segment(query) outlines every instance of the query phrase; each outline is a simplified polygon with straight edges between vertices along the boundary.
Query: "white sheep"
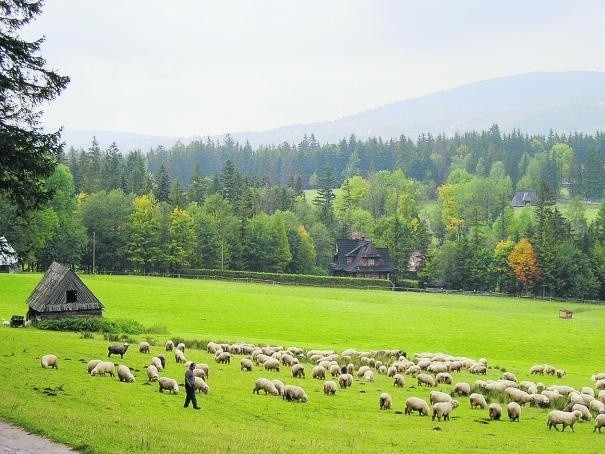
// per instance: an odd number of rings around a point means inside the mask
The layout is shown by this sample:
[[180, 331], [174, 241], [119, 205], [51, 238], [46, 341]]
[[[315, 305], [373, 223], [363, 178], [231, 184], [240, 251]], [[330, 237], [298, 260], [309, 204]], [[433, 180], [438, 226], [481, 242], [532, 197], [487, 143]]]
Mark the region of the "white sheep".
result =
[[181, 342], [177, 344], [176, 348], [180, 350], [184, 353], [185, 353], [185, 349], [186, 347], [184, 343], [182, 342]]
[[541, 408], [545, 408], [549, 407], [550, 403], [550, 399], [545, 395], [537, 393], [529, 394], [530, 398], [530, 402], [529, 400], [531, 406], [537, 406]]
[[502, 379], [516, 382], [518, 381], [516, 376], [513, 373], [509, 372], [504, 372], [502, 376]]
[[253, 393], [259, 394], [259, 391], [262, 390], [264, 391], [266, 395], [269, 394], [276, 396], [280, 395], [280, 394], [275, 385], [271, 380], [264, 378], [258, 378], [255, 382], [255, 386], [253, 390]]
[[505, 389], [505, 391], [509, 396], [511, 400], [520, 404], [523, 405], [531, 400], [529, 394], [522, 390], [516, 388], [512, 388], [510, 387]]
[[357, 374], [359, 378], [362, 378], [366, 372], [367, 371], [371, 370], [371, 368], [369, 366], [365, 365], [366, 366], [362, 366], [358, 369]]
[[589, 406], [589, 410], [590, 410], [596, 415], [600, 414], [601, 413], [605, 413], [605, 404], [599, 400], [598, 399], [594, 399], [590, 401]]
[[305, 373], [304, 366], [301, 364], [296, 364], [291, 367], [291, 370], [293, 378], [305, 378]]
[[601, 432], [601, 428], [604, 427], [605, 427], [605, 413], [604, 415], [603, 413], [596, 416], [594, 429], [593, 430], [593, 434], [598, 428], [599, 433]]
[[184, 354], [179, 348], [173, 350], [174, 354], [175, 360], [177, 363], [181, 363], [183, 364], [187, 362], [187, 360]]
[[421, 372], [421, 368], [418, 365], [414, 364], [412, 365], [411, 365], [405, 369], [405, 374], [408, 375], [416, 376]]
[[91, 359], [87, 364], [87, 371], [90, 375], [90, 373], [96, 366], [98, 364], [104, 360], [96, 359]]
[[385, 392], [380, 394], [379, 399], [379, 406], [380, 410], [390, 410], [392, 405], [392, 398], [390, 394]]
[[324, 380], [325, 378], [326, 370], [323, 366], [319, 365], [318, 365], [313, 368], [312, 373], [312, 377], [313, 379], [317, 379]]
[[177, 381], [171, 378], [163, 377], [158, 378], [159, 392], [163, 393], [164, 390], [168, 390], [173, 394], [178, 394], [179, 392], [179, 387]]
[[119, 365], [117, 369], [117, 373], [118, 377], [121, 382], [127, 382], [131, 383], [135, 381], [135, 377], [134, 376], [126, 365]]
[[581, 420], [586, 421], [592, 420], [592, 416], [587, 406], [584, 405], [579, 403], [575, 403], [571, 408], [572, 412], [575, 411], [579, 411], [581, 414]]
[[436, 383], [448, 384], [451, 385], [452, 383], [452, 377], [450, 373], [446, 372], [438, 372], [436, 376]]
[[308, 400], [307, 394], [305, 392], [300, 386], [292, 385], [286, 385], [284, 391], [283, 399], [288, 401], [295, 402], [299, 402], [306, 403]]
[[339, 385], [342, 388], [346, 388], [351, 386], [353, 382], [353, 375], [348, 373], [344, 374], [341, 374], [338, 379]]
[[275, 371], [279, 372], [280, 368], [280, 362], [278, 359], [274, 358], [268, 358], [263, 364], [264, 368], [268, 371], [274, 370]]
[[2, 321], [3, 326], [6, 327], [10, 326], [10, 322], [7, 320], [3, 318]]
[[482, 375], [486, 375], [487, 371], [487, 367], [484, 364], [480, 363], [475, 363], [470, 369], [469, 367], [469, 371], [471, 374]]
[[423, 399], [416, 397], [411, 397], [406, 400], [406, 405], [404, 413], [406, 414], [410, 414], [414, 411], [418, 411], [420, 416], [424, 416], [428, 415], [430, 411], [428, 403]]
[[252, 371], [253, 365], [253, 363], [251, 359], [247, 358], [244, 358], [240, 360], [240, 370], [245, 371]]
[[203, 378], [195, 376], [195, 389], [199, 392], [201, 392], [205, 394], [208, 394], [209, 388], [205, 381], [204, 382]]
[[231, 357], [230, 353], [226, 351], [221, 351], [223, 352], [217, 352], [215, 355], [215, 361], [220, 364], [230, 364]]
[[562, 369], [556, 369], [555, 374], [557, 377], [558, 378], [562, 378], [565, 374], [566, 376], [566, 371]]
[[334, 364], [330, 366], [329, 371], [331, 376], [334, 377], [338, 377], [341, 373], [341, 369], [339, 365], [338, 364]]
[[103, 362], [98, 363], [95, 367], [90, 373], [91, 376], [95, 376], [108, 374], [112, 377], [114, 376], [114, 372], [115, 366], [113, 362], [101, 361]]
[[150, 349], [150, 345], [149, 342], [143, 341], [139, 343], [139, 352], [144, 353], [149, 353]]
[[487, 403], [484, 396], [481, 394], [477, 393], [473, 393], [469, 396], [469, 401], [472, 409], [473, 408], [479, 408], [483, 409], [487, 407]]
[[531, 367], [529, 372], [533, 375], [544, 375], [544, 365], [535, 365]]
[[335, 382], [329, 380], [324, 382], [323, 390], [325, 395], [334, 395], [336, 394], [337, 386]]
[[373, 382], [374, 380], [374, 374], [372, 370], [367, 370], [363, 375], [363, 379], [369, 382]]
[[448, 394], [444, 392], [434, 390], [430, 392], [429, 396], [429, 400], [431, 404], [434, 404], [438, 402], [451, 402], [452, 400], [451, 396]]
[[515, 421], [519, 422], [520, 418], [521, 408], [519, 404], [515, 402], [510, 402], [507, 407], [507, 413], [510, 421]]
[[47, 354], [41, 357], [41, 367], [44, 368], [53, 368], [58, 369], [58, 359], [56, 355], [52, 354]]
[[272, 379], [274, 380], [271, 380], [278, 392], [278, 395], [283, 396], [284, 394], [285, 386], [283, 382], [277, 379]]
[[150, 364], [156, 367], [157, 371], [163, 371], [163, 368], [161, 360], [157, 357], [152, 357], [150, 361]]
[[405, 384], [405, 380], [404, 376], [398, 373], [393, 376], [393, 385], [397, 387], [403, 387]]
[[432, 421], [437, 417], [438, 421], [441, 421], [442, 416], [445, 421], [450, 419], [450, 414], [454, 409], [458, 407], [459, 403], [455, 399], [450, 402], [438, 402], [433, 405], [433, 410]]
[[595, 384], [595, 388], [599, 390], [604, 390], [605, 388], [605, 379], [600, 379], [602, 380], [598, 380]]
[[488, 408], [488, 412], [490, 420], [499, 420], [502, 414], [502, 410], [501, 406], [497, 403], [491, 403]]
[[152, 364], [147, 367], [147, 371], [148, 381], [157, 381], [159, 378], [158, 370], [156, 366]]
[[174, 342], [171, 340], [167, 340], [165, 344], [165, 351], [173, 351], [174, 347]]
[[574, 433], [573, 425], [582, 417], [582, 413], [580, 411], [566, 412], [558, 410], [553, 410], [548, 414], [547, 421], [547, 426], [550, 431], [553, 427], [558, 431], [557, 425], [561, 424], [563, 426], [562, 430], [563, 432], [568, 425]]
[[434, 387], [436, 386], [434, 378], [431, 375], [423, 373], [421, 373], [417, 375], [417, 380], [418, 386], [424, 385], [430, 387]]
[[453, 392], [459, 396], [468, 396], [470, 393], [471, 387], [470, 389], [470, 384], [465, 382], [457, 382], [454, 387]]

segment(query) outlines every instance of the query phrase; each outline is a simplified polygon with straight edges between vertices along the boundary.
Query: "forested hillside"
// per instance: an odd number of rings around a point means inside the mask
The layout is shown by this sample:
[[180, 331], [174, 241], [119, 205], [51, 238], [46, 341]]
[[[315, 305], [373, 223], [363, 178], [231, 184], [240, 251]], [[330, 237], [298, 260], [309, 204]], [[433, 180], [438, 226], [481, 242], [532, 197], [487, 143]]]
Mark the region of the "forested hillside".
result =
[[[352, 136], [337, 143], [321, 144], [311, 136], [299, 143], [253, 149], [249, 144], [240, 144], [228, 136], [221, 141], [208, 140], [155, 149], [145, 155], [139, 152], [122, 153], [115, 145], [103, 150], [93, 141], [88, 149], [69, 149], [47, 184], [56, 196], [41, 209], [20, 214], [4, 199], [0, 205], [1, 231], [20, 254], [25, 268], [45, 269], [53, 259], [91, 271], [94, 256], [97, 271], [163, 272], [205, 268], [296, 273], [328, 274], [335, 239], [361, 231], [379, 247], [388, 247], [392, 262], [398, 269], [396, 279], [417, 279], [420, 285], [507, 292], [538, 292], [550, 295], [605, 299], [605, 206], [602, 202], [605, 184], [605, 134], [529, 136], [519, 131], [503, 135], [495, 124], [489, 130], [445, 137], [426, 134], [414, 139], [401, 136], [398, 140], [358, 139]], [[513, 210], [511, 200], [515, 191], [537, 191], [538, 205]], [[585, 214], [588, 202], [601, 203], [599, 213], [590, 221]], [[411, 254], [422, 257], [420, 269], [408, 266]], [[311, 200], [305, 199], [304, 188], [317, 190]]]

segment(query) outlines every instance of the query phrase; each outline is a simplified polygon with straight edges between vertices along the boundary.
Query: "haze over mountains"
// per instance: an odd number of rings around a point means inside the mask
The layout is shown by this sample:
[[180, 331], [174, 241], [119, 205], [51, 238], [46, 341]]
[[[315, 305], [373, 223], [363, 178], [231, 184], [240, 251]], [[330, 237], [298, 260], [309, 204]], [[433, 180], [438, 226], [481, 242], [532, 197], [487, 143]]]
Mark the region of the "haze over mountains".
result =
[[[299, 143], [305, 135], [314, 134], [319, 143], [336, 142], [353, 134], [362, 139], [372, 136], [386, 139], [404, 134], [414, 139], [420, 134], [424, 133], [453, 135], [457, 132], [486, 129], [496, 122], [502, 131], [520, 130], [524, 133], [546, 134], [551, 130], [561, 133], [580, 132], [593, 133], [598, 130], [605, 130], [605, 72], [535, 72], [482, 81], [416, 98], [396, 102], [332, 121], [290, 125], [270, 130], [257, 132], [241, 132], [225, 131], [241, 143], [249, 141], [253, 147], [284, 142]], [[114, 140], [123, 153], [137, 148], [144, 152], [159, 145], [170, 147], [180, 140], [185, 144], [201, 136], [181, 137], [164, 137], [122, 132], [101, 131], [63, 130], [63, 139], [68, 145], [77, 148], [89, 148], [92, 137], [96, 136], [102, 150]], [[212, 138], [224, 138], [223, 134]]]

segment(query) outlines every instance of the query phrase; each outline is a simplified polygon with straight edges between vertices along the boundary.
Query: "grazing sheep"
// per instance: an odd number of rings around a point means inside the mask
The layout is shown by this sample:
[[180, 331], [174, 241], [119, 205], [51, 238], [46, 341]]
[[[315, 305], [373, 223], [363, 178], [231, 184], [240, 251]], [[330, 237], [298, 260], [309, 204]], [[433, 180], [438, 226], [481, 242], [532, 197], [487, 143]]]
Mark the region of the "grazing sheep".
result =
[[93, 359], [89, 361], [87, 365], [87, 370], [89, 374], [95, 368], [97, 364], [98, 364], [103, 361], [99, 359]]
[[562, 369], [556, 369], [555, 374], [557, 377], [558, 378], [562, 378], [565, 374], [566, 376], [566, 371]]
[[326, 369], [323, 366], [319, 365], [313, 368], [312, 373], [312, 377], [313, 379], [317, 379], [324, 380], [325, 378]]
[[555, 367], [551, 366], [547, 364], [544, 364], [544, 373], [548, 374], [546, 375], [550, 375], [554, 376], [556, 371]]
[[421, 373], [417, 375], [417, 380], [418, 386], [425, 385], [423, 386], [434, 387], [436, 386], [434, 378], [430, 375], [423, 373]]
[[324, 383], [323, 390], [325, 395], [335, 395], [337, 388], [337, 384], [333, 381], [329, 381], [329, 380]]
[[147, 367], [147, 371], [148, 381], [157, 381], [159, 378], [158, 370], [156, 366], [154, 365], [150, 365]]
[[178, 394], [179, 392], [179, 387], [177, 381], [171, 378], [163, 377], [158, 378], [159, 392], [163, 393], [164, 390], [168, 390], [173, 394]]
[[550, 399], [545, 395], [536, 393], [532, 394], [530, 394], [530, 401], [529, 401], [531, 406], [537, 406], [541, 408], [545, 408], [549, 407], [550, 403]]
[[472, 409], [473, 408], [479, 408], [483, 409], [487, 407], [487, 403], [484, 396], [481, 394], [477, 393], [473, 393], [469, 396], [469, 401]]
[[53, 368], [58, 369], [58, 359], [56, 355], [52, 354], [47, 354], [41, 357], [41, 367], [44, 368]]
[[434, 390], [430, 392], [429, 396], [429, 400], [431, 404], [433, 404], [439, 402], [451, 402], [452, 399], [450, 395], [444, 392]]
[[3, 326], [6, 327], [10, 326], [10, 322], [7, 320], [3, 318], [2, 321]]
[[269, 358], [263, 363], [264, 367], [267, 371], [273, 370], [279, 372], [280, 368], [280, 362], [278, 359], [274, 358]]
[[560, 431], [557, 427], [560, 423], [563, 427], [562, 430], [563, 432], [568, 425], [574, 433], [573, 425], [582, 417], [582, 413], [580, 411], [566, 412], [558, 410], [554, 410], [549, 413], [547, 419], [547, 426], [549, 430], [554, 427], [556, 431]]
[[593, 430], [593, 434], [598, 428], [599, 433], [601, 433], [601, 428], [604, 427], [605, 427], [605, 414], [600, 414], [596, 416], [594, 429]]
[[572, 406], [571, 410], [572, 412], [579, 411], [581, 414], [581, 420], [586, 421], [592, 420], [592, 416], [587, 406], [579, 403], [577, 403]]
[[174, 347], [174, 342], [171, 340], [167, 340], [165, 344], [165, 351], [173, 351]]
[[364, 374], [362, 378], [367, 381], [372, 382], [374, 381], [374, 374], [372, 370], [367, 370]]
[[417, 397], [411, 397], [406, 400], [406, 404], [404, 414], [410, 414], [414, 411], [418, 411], [420, 416], [424, 416], [428, 415], [430, 411], [429, 406], [425, 400]]
[[157, 357], [152, 357], [150, 361], [150, 364], [155, 366], [156, 367], [158, 371], [163, 371], [163, 368], [161, 360]]
[[465, 382], [458, 382], [454, 387], [453, 392], [459, 396], [468, 396], [470, 393], [470, 384]]
[[177, 363], [181, 363], [183, 364], [187, 362], [186, 358], [183, 352], [179, 349], [174, 349], [174, 354], [175, 360]]
[[339, 364], [332, 364], [329, 369], [329, 371], [332, 377], [336, 377], [340, 375], [341, 374], [341, 370], [340, 366], [337, 365]]
[[342, 388], [346, 388], [351, 386], [353, 382], [353, 375], [348, 373], [344, 374], [341, 374], [338, 379], [339, 386]]
[[207, 347], [206, 348], [208, 353], [215, 354], [218, 352], [222, 351], [222, 349], [220, 345], [214, 342], [211, 341], [207, 343]]
[[510, 388], [510, 387], [505, 389], [505, 391], [509, 396], [511, 400], [520, 404], [523, 405], [531, 400], [529, 394], [524, 391], [521, 390], [516, 388]]
[[143, 341], [139, 343], [139, 352], [144, 353], [149, 353], [150, 349], [150, 345], [148, 342], [144, 341]]
[[119, 354], [122, 359], [124, 357], [123, 356], [126, 352], [128, 348], [129, 344], [126, 342], [122, 345], [114, 345], [108, 346], [108, 357], [111, 357], [111, 354]]
[[405, 381], [404, 376], [398, 373], [393, 376], [393, 385], [397, 387], [402, 387], [405, 385]]
[[307, 394], [305, 392], [301, 387], [294, 385], [285, 385], [283, 399], [292, 402], [299, 402], [306, 403], [308, 400]]
[[438, 372], [436, 376], [436, 383], [440, 383], [452, 385], [452, 377], [450, 373], [444, 372]]
[[157, 357], [160, 360], [162, 368], [165, 369], [166, 367], [166, 357], [162, 354], [157, 355]]
[[417, 365], [411, 365], [405, 370], [405, 374], [408, 375], [416, 376], [421, 372], [421, 368]]
[[283, 396], [284, 394], [284, 392], [285, 386], [283, 382], [277, 379], [273, 379], [272, 382], [275, 386], [278, 392], [278, 395]]
[[535, 365], [531, 367], [529, 372], [533, 375], [544, 375], [544, 365]]
[[383, 394], [382, 392], [379, 398], [379, 404], [380, 410], [390, 410], [392, 405], [392, 398], [389, 393], [384, 392]]
[[247, 358], [244, 358], [240, 360], [240, 370], [245, 371], [252, 371], [253, 365], [253, 363], [251, 359]]
[[605, 413], [605, 404], [597, 399], [593, 399], [589, 404], [589, 410], [590, 410], [596, 415], [600, 414], [601, 413]]
[[500, 419], [502, 414], [502, 410], [501, 406], [497, 403], [491, 403], [488, 408], [488, 412], [490, 420], [498, 420]]
[[433, 405], [433, 410], [432, 421], [437, 417], [438, 421], [441, 421], [442, 416], [445, 421], [450, 419], [450, 414], [454, 409], [458, 407], [459, 403], [455, 399], [450, 402], [438, 402]]
[[370, 367], [366, 365], [367, 366], [362, 366], [358, 369], [357, 374], [359, 378], [362, 378], [366, 371], [371, 370]]
[[196, 367], [193, 371], [193, 375], [196, 377], [199, 377], [203, 379], [203, 380], [207, 380], [208, 377], [207, 376], [206, 372], [202, 369]]
[[305, 378], [305, 373], [304, 366], [301, 364], [296, 364], [291, 367], [291, 370], [293, 378]]
[[95, 366], [95, 367], [90, 373], [91, 376], [103, 375], [108, 374], [112, 377], [114, 376], [114, 370], [115, 366], [113, 362], [109, 362], [103, 361], [99, 363]]
[[260, 389], [261, 390], [265, 391], [265, 395], [270, 394], [276, 396], [280, 394], [275, 385], [272, 381], [265, 378], [258, 378], [255, 382], [255, 386], [253, 390], [253, 393], [259, 394]]
[[[229, 352], [223, 351], [224, 352], [217, 353], [215, 356], [215, 361], [220, 364], [230, 364], [230, 362], [231, 356]], [[279, 360], [278, 363], [279, 365]]]
[[131, 383], [135, 381], [135, 378], [128, 367], [124, 365], [119, 365], [117, 369], [117, 373], [118, 377], [121, 382], [127, 382]]
[[487, 367], [484, 364], [480, 363], [475, 363], [469, 370], [470, 374], [482, 375], [486, 375], [487, 371]]
[[510, 372], [506, 372], [502, 374], [502, 379], [511, 381], [516, 382], [518, 381], [516, 376], [512, 373]]
[[600, 379], [602, 380], [598, 380], [595, 384], [595, 388], [599, 390], [604, 390], [605, 388], [605, 379]]
[[185, 353], [185, 349], [186, 347], [184, 343], [182, 342], [181, 342], [177, 344], [176, 348], [180, 350], [184, 353]]
[[205, 381], [204, 382], [203, 378], [195, 376], [195, 381], [195, 386], [194, 386], [197, 391], [206, 394], [208, 394], [209, 388]]
[[515, 402], [510, 402], [507, 407], [507, 412], [510, 422], [515, 421], [519, 422], [520, 415], [521, 411], [521, 408], [519, 404]]

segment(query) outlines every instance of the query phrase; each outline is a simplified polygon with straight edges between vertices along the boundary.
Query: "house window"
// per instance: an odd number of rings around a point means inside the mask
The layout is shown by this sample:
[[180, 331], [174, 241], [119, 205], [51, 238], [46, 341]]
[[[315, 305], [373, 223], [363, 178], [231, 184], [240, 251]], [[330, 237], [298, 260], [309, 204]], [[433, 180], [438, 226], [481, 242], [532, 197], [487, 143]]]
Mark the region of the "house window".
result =
[[370, 266], [374, 266], [375, 264], [375, 259], [373, 258], [368, 258], [367, 261], [367, 265]]
[[66, 295], [66, 302], [69, 303], [76, 303], [77, 301], [77, 295], [76, 290], [67, 290]]

